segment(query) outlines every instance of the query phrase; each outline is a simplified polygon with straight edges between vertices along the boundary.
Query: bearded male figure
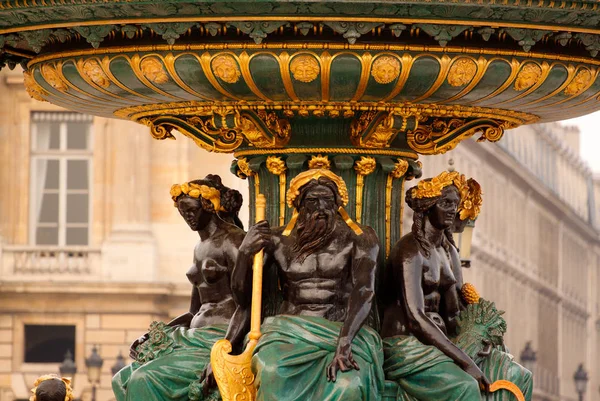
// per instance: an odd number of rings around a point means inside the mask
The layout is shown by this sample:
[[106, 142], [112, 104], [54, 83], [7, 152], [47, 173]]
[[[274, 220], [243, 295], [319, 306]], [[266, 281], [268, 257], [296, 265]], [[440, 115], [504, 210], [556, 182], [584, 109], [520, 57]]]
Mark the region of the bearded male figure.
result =
[[252, 258], [261, 248], [265, 250], [265, 277], [268, 269], [276, 269], [283, 299], [276, 316], [266, 318], [261, 329], [263, 334], [255, 350], [252, 365], [256, 380], [258, 401], [334, 400], [353, 401], [377, 400], [383, 388], [382, 347], [378, 334], [372, 329], [363, 325], [370, 312], [374, 298], [374, 288], [378, 248], [378, 240], [373, 228], [358, 225], [352, 221], [343, 208], [348, 199], [345, 182], [339, 177], [327, 169], [313, 169], [300, 174], [291, 181], [287, 196], [288, 204], [296, 210], [288, 226], [271, 229], [266, 221], [259, 222], [249, 230], [240, 248], [236, 266], [232, 279], [232, 288], [238, 306], [231, 323], [228, 337], [234, 345], [248, 331], [251, 299]]

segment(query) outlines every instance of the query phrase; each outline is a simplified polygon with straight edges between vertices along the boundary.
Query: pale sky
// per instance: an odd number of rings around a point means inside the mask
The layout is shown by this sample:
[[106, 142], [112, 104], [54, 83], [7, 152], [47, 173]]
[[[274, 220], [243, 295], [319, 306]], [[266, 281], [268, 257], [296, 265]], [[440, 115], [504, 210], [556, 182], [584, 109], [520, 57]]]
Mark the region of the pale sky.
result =
[[595, 173], [600, 174], [600, 112], [596, 112], [585, 116], [569, 120], [565, 120], [560, 123], [567, 125], [575, 125], [579, 127], [581, 133], [580, 150], [582, 159], [588, 164]]

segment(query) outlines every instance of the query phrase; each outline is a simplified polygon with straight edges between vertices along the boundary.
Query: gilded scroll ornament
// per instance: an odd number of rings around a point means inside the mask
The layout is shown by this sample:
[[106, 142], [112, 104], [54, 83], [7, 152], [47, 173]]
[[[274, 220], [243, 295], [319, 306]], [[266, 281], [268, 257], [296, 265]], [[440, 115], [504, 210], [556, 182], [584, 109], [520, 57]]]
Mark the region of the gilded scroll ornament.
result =
[[506, 121], [498, 121], [486, 118], [474, 119], [464, 119], [460, 118], [446, 119], [435, 118], [429, 123], [420, 124], [418, 128], [407, 133], [407, 142], [412, 149], [421, 154], [441, 154], [453, 149], [463, 140], [473, 136], [477, 131], [483, 134], [477, 141], [482, 141], [487, 140], [493, 142], [497, 141], [503, 136], [505, 129], [516, 128], [516, 124], [510, 123]]
[[474, 77], [477, 71], [477, 67], [476, 63], [472, 60], [468, 58], [460, 58], [455, 62], [454, 62], [450, 68], [447, 78], [449, 84], [454, 87], [458, 87], [463, 86], [469, 83]]
[[223, 81], [232, 84], [238, 82], [241, 76], [240, 70], [234, 58], [230, 55], [218, 55], [212, 62], [211, 67], [214, 75]]
[[383, 56], [377, 58], [373, 63], [371, 74], [375, 81], [380, 84], [387, 84], [395, 80], [399, 76], [400, 72], [400, 63], [397, 58], [389, 56]]
[[171, 132], [173, 128], [155, 124], [151, 119], [146, 118], [139, 121], [139, 122], [149, 127], [151, 135], [154, 139], [162, 140], [167, 139], [175, 139]]
[[360, 147], [377, 148], [381, 148], [390, 147], [391, 143], [398, 133], [398, 129], [394, 127], [394, 112], [384, 114], [374, 111], [362, 112], [359, 117], [352, 122], [351, 127], [351, 140], [354, 146]]
[[41, 68], [42, 75], [43, 75], [45, 80], [55, 89], [61, 92], [66, 92], [68, 89], [67, 85], [63, 82], [56, 68], [48, 64], [44, 64]]
[[43, 88], [37, 83], [30, 72], [24, 70], [24, 82], [25, 88], [30, 97], [36, 100], [41, 101], [46, 101], [44, 98], [45, 92]]
[[153, 83], [158, 84], [163, 84], [168, 82], [169, 78], [165, 70], [163, 65], [158, 58], [154, 57], [144, 58], [141, 62], [140, 67], [143, 74], [147, 79]]
[[311, 159], [308, 163], [309, 169], [330, 169], [331, 167], [331, 163], [328, 158], [327, 156], [317, 155], [313, 155]]
[[376, 168], [376, 162], [375, 158], [362, 156], [354, 165], [354, 169], [357, 173], [356, 194], [355, 209], [356, 207], [356, 221], [360, 224], [362, 217], [363, 192], [364, 188], [364, 176], [368, 175], [374, 172]]
[[518, 74], [515, 81], [514, 88], [517, 91], [522, 91], [531, 87], [537, 83], [540, 79], [542, 74], [542, 70], [540, 66], [534, 63], [529, 62], [525, 64], [521, 69]]
[[313, 57], [309, 55], [299, 55], [301, 56], [294, 57], [290, 65], [290, 70], [294, 78], [295, 79], [301, 82], [308, 83], [314, 81], [318, 76], [320, 72], [320, 67], [318, 61]]
[[110, 80], [106, 74], [105, 74], [97, 60], [92, 59], [84, 62], [83, 65], [83, 72], [92, 82], [101, 87], [107, 89], [110, 85]]
[[586, 69], [581, 69], [576, 75], [575, 77], [564, 90], [564, 94], [570, 96], [574, 95], [579, 94], [589, 86], [592, 79], [592, 74], [590, 70]]
[[507, 122], [503, 122], [496, 126], [491, 126], [484, 128], [481, 136], [477, 140], [477, 142], [485, 142], [483, 141], [495, 142], [499, 141], [503, 136], [506, 129], [516, 128]]
[[265, 135], [265, 130], [257, 125], [256, 121], [251, 119], [245, 115], [240, 115], [239, 120], [239, 128], [246, 139], [255, 147], [266, 147], [268, 148], [284, 146], [289, 140], [291, 135], [291, 126], [287, 120], [279, 118], [275, 112], [268, 113], [262, 109], [257, 112], [258, 118], [262, 121], [273, 136], [271, 137]]

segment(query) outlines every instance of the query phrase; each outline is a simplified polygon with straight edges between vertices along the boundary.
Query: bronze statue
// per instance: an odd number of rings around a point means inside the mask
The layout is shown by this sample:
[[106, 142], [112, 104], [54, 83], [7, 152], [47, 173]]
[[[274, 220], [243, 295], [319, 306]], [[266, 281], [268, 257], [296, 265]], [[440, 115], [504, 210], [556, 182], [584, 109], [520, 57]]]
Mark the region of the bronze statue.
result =
[[31, 391], [32, 395], [29, 401], [73, 401], [74, 399], [73, 391], [71, 387], [71, 378], [62, 378], [53, 374], [40, 376], [34, 383], [34, 387]]
[[[482, 370], [494, 375], [493, 380], [508, 379], [530, 400], [531, 394], [531, 373], [512, 361], [508, 354], [502, 351], [506, 324], [492, 303], [482, 300], [470, 285], [463, 286], [461, 263], [452, 235], [452, 228], [457, 217], [462, 220], [476, 217], [481, 205], [480, 188], [477, 197], [471, 189], [479, 188], [457, 172], [443, 172], [436, 177], [423, 181], [406, 192], [406, 203], [415, 211], [412, 232], [404, 236], [393, 248], [388, 261], [382, 296], [385, 304], [383, 324], [381, 332], [384, 344], [386, 378], [399, 384], [406, 396], [401, 400], [437, 401], [480, 400], [480, 389], [487, 393], [490, 389], [490, 382]], [[492, 354], [495, 366], [490, 366], [488, 357]]]
[[275, 268], [282, 297], [282, 301], [276, 316], [265, 319], [261, 329], [263, 334], [254, 352], [252, 368], [256, 376], [257, 401], [319, 400], [326, 396], [328, 400], [358, 401], [379, 399], [383, 386], [381, 340], [375, 331], [362, 325], [370, 312], [374, 297], [375, 273], [379, 246], [377, 236], [372, 228], [355, 224], [342, 208], [348, 201], [347, 189], [342, 179], [327, 169], [313, 169], [300, 174], [291, 181], [287, 197], [288, 205], [294, 208], [294, 214], [287, 227], [271, 228], [266, 220], [250, 228], [240, 248], [232, 283], [237, 309], [231, 324], [227, 339], [237, 347], [248, 330], [251, 304], [252, 261], [255, 254], [265, 248], [265, 271]]
[[[193, 286], [189, 311], [174, 319], [167, 324], [154, 322], [150, 330], [131, 345], [131, 355], [136, 361], [118, 372], [113, 379], [113, 390], [118, 401], [135, 399], [154, 400], [177, 400], [202, 399], [201, 388], [197, 383], [198, 375], [209, 362], [210, 349], [214, 343], [225, 335], [227, 325], [235, 310], [235, 305], [230, 287], [230, 280], [240, 246], [245, 236], [238, 214], [242, 203], [242, 196], [238, 191], [225, 187], [218, 175], [209, 175], [203, 179], [171, 187], [171, 195], [175, 206], [190, 228], [198, 232], [200, 239], [194, 250], [194, 263], [186, 274]], [[212, 394], [210, 399], [217, 399], [218, 394]]]

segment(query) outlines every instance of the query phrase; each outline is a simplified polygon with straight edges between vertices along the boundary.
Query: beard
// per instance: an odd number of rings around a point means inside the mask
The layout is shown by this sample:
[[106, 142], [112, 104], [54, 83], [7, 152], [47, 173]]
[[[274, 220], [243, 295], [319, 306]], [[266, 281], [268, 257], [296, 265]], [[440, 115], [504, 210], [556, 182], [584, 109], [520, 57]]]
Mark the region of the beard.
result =
[[335, 224], [336, 211], [332, 210], [321, 210], [310, 213], [301, 208], [298, 218], [297, 226], [297, 234], [296, 243], [294, 244], [293, 251], [296, 255], [294, 259], [298, 260], [302, 264], [308, 256], [328, 243], [334, 232]]

